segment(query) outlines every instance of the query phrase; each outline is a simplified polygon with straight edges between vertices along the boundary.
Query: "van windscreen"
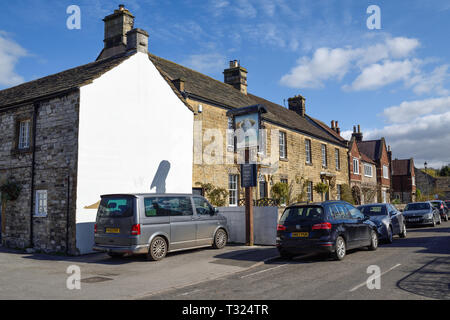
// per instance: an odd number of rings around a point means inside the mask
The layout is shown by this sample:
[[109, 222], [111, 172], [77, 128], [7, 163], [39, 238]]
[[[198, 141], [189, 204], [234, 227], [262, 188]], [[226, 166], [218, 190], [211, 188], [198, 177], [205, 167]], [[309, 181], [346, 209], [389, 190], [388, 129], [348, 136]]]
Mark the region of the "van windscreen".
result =
[[134, 202], [135, 199], [133, 197], [121, 196], [113, 197], [102, 197], [98, 211], [98, 217], [121, 218], [129, 217], [133, 216]]

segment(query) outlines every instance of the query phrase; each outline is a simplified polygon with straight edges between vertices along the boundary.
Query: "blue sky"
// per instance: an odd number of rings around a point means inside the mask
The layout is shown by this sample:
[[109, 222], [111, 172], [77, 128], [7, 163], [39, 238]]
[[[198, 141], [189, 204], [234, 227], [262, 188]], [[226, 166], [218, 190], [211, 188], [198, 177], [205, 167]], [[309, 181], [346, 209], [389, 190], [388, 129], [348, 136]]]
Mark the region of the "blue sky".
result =
[[[447, 37], [450, 30], [450, 2], [446, 0], [373, 1], [357, 0], [190, 0], [183, 1], [126, 0], [118, 2], [103, 0], [18, 0], [3, 3], [0, 19], [0, 89], [5, 88], [96, 60], [103, 46], [103, 17], [111, 13], [122, 2], [136, 17], [135, 25], [150, 32], [150, 52], [192, 68], [223, 82], [222, 72], [230, 60], [238, 59], [248, 71], [249, 92], [283, 105], [285, 99], [301, 93], [307, 100], [307, 113], [329, 124], [331, 120], [338, 120], [342, 131], [347, 137], [354, 124], [360, 124], [366, 139], [375, 139], [384, 136], [397, 158], [415, 158], [416, 166], [423, 167], [424, 160], [437, 167], [450, 162], [450, 42]], [[66, 26], [67, 15], [66, 10], [69, 5], [78, 5], [81, 9], [81, 30], [69, 30]], [[370, 4], [381, 8], [381, 30], [368, 30], [366, 22], [370, 15], [366, 11]]]

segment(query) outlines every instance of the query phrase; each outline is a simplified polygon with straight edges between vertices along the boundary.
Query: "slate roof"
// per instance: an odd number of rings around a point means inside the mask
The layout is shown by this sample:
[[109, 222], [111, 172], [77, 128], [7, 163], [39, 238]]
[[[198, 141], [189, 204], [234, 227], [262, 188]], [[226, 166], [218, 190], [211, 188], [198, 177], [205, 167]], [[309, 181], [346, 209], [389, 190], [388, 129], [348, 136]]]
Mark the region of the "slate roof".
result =
[[327, 130], [321, 127], [326, 124], [319, 125], [316, 119], [309, 117], [302, 117], [297, 113], [282, 106], [257, 96], [250, 94], [245, 95], [233, 87], [203, 74], [152, 54], [148, 56], [161, 73], [166, 76], [169, 80], [183, 79], [185, 83], [185, 92], [194, 98], [202, 98], [229, 109], [244, 107], [256, 104], [262, 104], [266, 107], [268, 112], [263, 115], [263, 119], [269, 122], [313, 136], [327, 141], [346, 146], [346, 140], [331, 133], [331, 129]]
[[357, 142], [358, 148], [360, 152], [364, 154], [368, 157], [373, 161], [377, 161], [381, 158], [382, 152], [382, 140], [367, 140], [369, 141], [365, 141]]
[[42, 78], [0, 91], [0, 109], [10, 106], [35, 100], [36, 99], [64, 92], [69, 90], [78, 88], [91, 82], [113, 68], [117, 66], [130, 57], [130, 55], [121, 55], [101, 60], [84, 65]]
[[392, 171], [393, 169], [392, 175], [401, 175], [399, 176], [411, 175], [411, 170], [412, 166], [411, 163], [411, 159], [407, 159], [401, 160], [396, 159], [392, 161]]

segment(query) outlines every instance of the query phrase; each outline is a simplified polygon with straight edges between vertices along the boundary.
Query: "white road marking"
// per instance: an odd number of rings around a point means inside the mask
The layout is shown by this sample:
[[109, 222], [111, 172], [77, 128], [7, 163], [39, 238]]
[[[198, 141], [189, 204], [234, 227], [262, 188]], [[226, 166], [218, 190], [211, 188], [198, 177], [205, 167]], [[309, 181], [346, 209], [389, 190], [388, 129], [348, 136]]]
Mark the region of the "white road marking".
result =
[[177, 295], [179, 296], [187, 296], [187, 295], [202, 291], [201, 289], [197, 289], [181, 294]]
[[[350, 290], [350, 292], [353, 292], [362, 287], [366, 285], [367, 285], [367, 281], [364, 282], [355, 287]], [[381, 276], [382, 276], [396, 268], [402, 265], [400, 264], [398, 264], [392, 267], [388, 270], [382, 273], [381, 273], [379, 277], [381, 278]]]
[[275, 267], [263, 270], [249, 274], [242, 276], [239, 278], [241, 279], [252, 276], [266, 272], [272, 270], [285, 266], [285, 263], [284, 265], [280, 265]]

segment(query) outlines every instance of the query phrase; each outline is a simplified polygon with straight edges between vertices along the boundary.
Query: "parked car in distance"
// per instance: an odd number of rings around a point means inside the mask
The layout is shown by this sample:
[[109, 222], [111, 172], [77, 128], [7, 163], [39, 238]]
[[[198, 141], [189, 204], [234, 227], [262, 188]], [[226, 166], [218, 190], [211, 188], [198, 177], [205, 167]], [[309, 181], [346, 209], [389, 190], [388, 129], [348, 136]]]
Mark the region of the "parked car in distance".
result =
[[226, 218], [219, 214], [215, 208], [203, 197], [189, 194], [118, 194], [120, 195], [102, 195], [95, 226], [95, 245], [93, 249], [97, 251], [106, 252], [111, 256], [122, 256], [126, 254], [145, 254], [149, 260], [162, 260], [168, 252], [211, 246], [220, 250], [226, 245], [229, 233], [227, 226]]
[[407, 226], [418, 225], [430, 225], [434, 227], [437, 224], [441, 224], [441, 217], [438, 210], [433, 207], [431, 203], [429, 201], [425, 202], [408, 203], [403, 212]]
[[277, 247], [281, 256], [289, 258], [299, 254], [310, 253], [326, 253], [330, 254], [337, 260], [342, 260], [346, 255], [347, 250], [363, 247], [367, 247], [371, 250], [376, 250], [378, 246], [378, 239], [376, 225], [370, 219], [349, 203], [342, 201], [324, 201], [326, 202], [308, 203], [299, 203], [288, 206], [284, 211], [280, 219], [277, 229]]
[[449, 209], [445, 202], [441, 200], [432, 200], [434, 201], [430, 201], [430, 202], [435, 209], [439, 210], [439, 213], [441, 217], [444, 221], [448, 221], [449, 219], [448, 215], [450, 214]]
[[389, 243], [393, 243], [393, 236], [398, 234], [401, 238], [405, 238], [407, 233], [406, 229], [405, 220], [403, 214], [394, 207], [393, 205], [385, 203], [381, 203], [379, 204], [371, 204], [363, 205], [356, 207], [364, 214], [370, 216], [370, 220], [377, 226], [377, 230], [379, 238]]

